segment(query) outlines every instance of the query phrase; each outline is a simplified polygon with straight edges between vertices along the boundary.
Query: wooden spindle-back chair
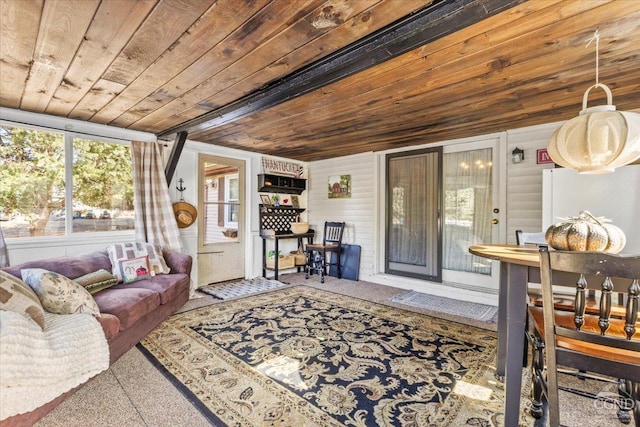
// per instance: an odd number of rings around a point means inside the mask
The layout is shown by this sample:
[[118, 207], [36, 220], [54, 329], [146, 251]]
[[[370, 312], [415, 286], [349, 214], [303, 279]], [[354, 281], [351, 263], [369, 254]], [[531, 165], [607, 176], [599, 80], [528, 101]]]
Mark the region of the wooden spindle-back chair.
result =
[[327, 266], [331, 265], [331, 260], [327, 260], [327, 254], [336, 253], [336, 263], [338, 278], [342, 278], [341, 263], [342, 241], [345, 224], [344, 222], [325, 222], [324, 226], [323, 239], [322, 244], [307, 244], [305, 248], [307, 263], [305, 267], [305, 276], [308, 280], [310, 274], [316, 272], [320, 275], [321, 283], [324, 283], [324, 277], [327, 273]]
[[[537, 346], [532, 367], [533, 371], [534, 405], [540, 404], [541, 398], [536, 403], [536, 394], [547, 396], [550, 426], [560, 426], [557, 371], [559, 365], [587, 372], [594, 372], [614, 379], [622, 378], [619, 390], [623, 395], [619, 417], [623, 419], [625, 409], [632, 410], [636, 425], [640, 427], [640, 408], [638, 403], [640, 391], [640, 326], [638, 322], [638, 307], [640, 295], [640, 256], [629, 257], [597, 252], [574, 252], [550, 250], [546, 247], [540, 247], [542, 298], [542, 307], [529, 303], [529, 320], [534, 334], [545, 344]], [[553, 284], [561, 284], [565, 286], [570, 279], [575, 287], [573, 310], [559, 309], [554, 303]], [[612, 315], [612, 296], [616, 291], [624, 297], [624, 313]], [[596, 291], [597, 311], [586, 309], [590, 289]], [[546, 379], [544, 369], [546, 365]]]

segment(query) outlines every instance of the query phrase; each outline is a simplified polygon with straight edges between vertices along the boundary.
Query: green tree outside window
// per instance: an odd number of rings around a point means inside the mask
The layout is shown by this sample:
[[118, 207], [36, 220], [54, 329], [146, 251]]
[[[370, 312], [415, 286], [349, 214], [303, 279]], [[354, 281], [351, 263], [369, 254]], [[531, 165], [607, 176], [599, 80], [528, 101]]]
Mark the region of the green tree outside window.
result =
[[[101, 141], [75, 138], [71, 139], [72, 150], [65, 150], [66, 139], [64, 133], [29, 129], [3, 125], [0, 129], [0, 217], [3, 221], [5, 237], [61, 236], [73, 232], [102, 231], [133, 229], [133, 190], [130, 148], [124, 145]], [[67, 201], [66, 184], [65, 155], [71, 155], [72, 197]], [[72, 218], [66, 218], [70, 210]]]

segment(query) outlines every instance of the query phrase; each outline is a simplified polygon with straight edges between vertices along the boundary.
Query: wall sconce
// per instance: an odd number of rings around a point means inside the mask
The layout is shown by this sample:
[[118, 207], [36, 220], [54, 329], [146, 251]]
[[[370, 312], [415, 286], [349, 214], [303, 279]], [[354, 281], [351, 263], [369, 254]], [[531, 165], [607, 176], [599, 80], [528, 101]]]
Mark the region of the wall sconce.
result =
[[523, 161], [524, 159], [524, 152], [523, 150], [516, 147], [512, 152], [512, 162], [515, 163], [519, 163]]
[[[587, 89], [583, 97], [582, 109], [577, 117], [570, 120], [554, 132], [547, 147], [548, 153], [552, 160], [560, 166], [575, 169], [580, 173], [597, 174], [613, 172], [615, 168], [631, 163], [640, 158], [640, 114], [633, 112], [617, 111], [612, 102], [612, 95], [610, 90], [606, 85], [599, 83], [598, 66], [599, 34], [597, 30], [586, 46], [596, 39], [596, 83]], [[607, 105], [603, 105], [587, 108], [587, 102], [589, 91], [594, 88], [601, 88], [607, 94]]]

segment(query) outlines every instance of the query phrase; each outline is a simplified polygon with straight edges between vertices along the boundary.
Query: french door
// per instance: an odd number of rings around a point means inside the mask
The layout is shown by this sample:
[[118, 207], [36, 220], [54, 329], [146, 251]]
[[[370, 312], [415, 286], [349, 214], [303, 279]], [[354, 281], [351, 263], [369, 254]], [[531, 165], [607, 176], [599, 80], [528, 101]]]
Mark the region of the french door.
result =
[[219, 282], [244, 277], [245, 273], [244, 238], [244, 213], [245, 161], [211, 155], [199, 154], [199, 210], [198, 233], [199, 237], [198, 254], [198, 282], [204, 284]]
[[498, 242], [499, 232], [497, 225], [502, 218], [498, 196], [495, 161], [498, 139], [389, 154], [386, 159], [386, 208], [385, 271], [389, 274], [407, 276], [437, 282], [453, 282], [485, 287], [497, 287], [497, 272], [491, 262], [472, 255], [468, 252], [469, 245]]
[[385, 246], [386, 260], [385, 271], [390, 274], [413, 277], [437, 282], [441, 281], [442, 252], [441, 223], [442, 201], [441, 193], [442, 181], [442, 147], [398, 153], [387, 155], [386, 163], [387, 179], [387, 198], [386, 215], [387, 221]]
[[485, 244], [499, 241], [500, 225], [504, 216], [500, 209], [501, 203], [498, 187], [497, 149], [499, 140], [495, 138], [469, 143], [444, 146], [443, 167], [444, 227], [443, 232], [443, 281], [467, 284], [475, 287], [498, 288], [498, 270], [490, 260], [471, 255], [468, 250], [470, 245]]

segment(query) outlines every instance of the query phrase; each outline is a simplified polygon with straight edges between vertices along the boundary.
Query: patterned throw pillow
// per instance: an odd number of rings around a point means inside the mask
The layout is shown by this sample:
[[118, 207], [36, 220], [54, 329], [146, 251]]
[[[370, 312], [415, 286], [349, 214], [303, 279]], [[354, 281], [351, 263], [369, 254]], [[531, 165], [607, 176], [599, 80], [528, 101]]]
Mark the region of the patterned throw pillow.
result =
[[162, 254], [162, 250], [153, 244], [144, 242], [130, 242], [111, 245], [106, 249], [109, 256], [113, 270], [113, 275], [117, 277], [119, 281], [123, 280], [119, 261], [137, 258], [143, 256], [149, 256], [150, 275], [154, 276], [157, 274], [166, 274], [170, 272], [170, 269], [167, 265]]
[[31, 269], [22, 269], [21, 274], [25, 282], [34, 290], [43, 306], [47, 311], [57, 314], [90, 313], [98, 318], [100, 315], [99, 308], [90, 293], [77, 283], [60, 274], [43, 269], [35, 268]]
[[0, 309], [18, 313], [32, 320], [44, 329], [45, 320], [44, 315], [44, 309], [38, 297], [30, 287], [17, 277], [0, 270]]
[[72, 280], [82, 286], [92, 295], [93, 295], [118, 283], [118, 279], [110, 272], [104, 269], [100, 269]]
[[137, 258], [119, 261], [120, 271], [124, 283], [129, 283], [149, 278], [150, 274], [149, 257], [147, 256], [137, 257]]

